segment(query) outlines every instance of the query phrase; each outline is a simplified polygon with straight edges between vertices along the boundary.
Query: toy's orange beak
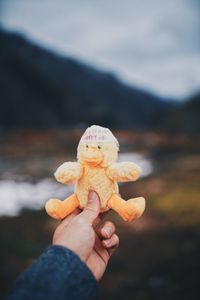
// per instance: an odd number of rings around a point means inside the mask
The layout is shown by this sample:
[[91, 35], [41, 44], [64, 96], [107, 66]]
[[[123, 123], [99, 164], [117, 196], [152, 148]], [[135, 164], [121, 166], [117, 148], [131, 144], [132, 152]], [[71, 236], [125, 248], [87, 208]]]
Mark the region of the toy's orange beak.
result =
[[99, 150], [97, 145], [95, 144], [90, 144], [86, 149], [83, 154], [82, 152], [82, 157], [83, 161], [84, 161], [90, 164], [97, 165], [101, 163], [103, 159], [103, 154]]

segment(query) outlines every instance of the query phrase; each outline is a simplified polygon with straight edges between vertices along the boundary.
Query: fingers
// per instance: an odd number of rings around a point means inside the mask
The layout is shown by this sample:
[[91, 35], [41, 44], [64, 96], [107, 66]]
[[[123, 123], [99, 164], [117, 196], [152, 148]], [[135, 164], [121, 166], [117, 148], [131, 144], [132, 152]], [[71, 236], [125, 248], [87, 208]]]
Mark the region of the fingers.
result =
[[104, 248], [106, 248], [110, 256], [111, 256], [118, 247], [119, 245], [119, 238], [115, 232], [116, 229], [114, 224], [112, 222], [108, 221], [107, 221], [101, 225], [97, 230], [97, 233], [101, 239], [103, 238], [102, 242], [101, 242]]
[[106, 248], [111, 248], [119, 245], [119, 237], [115, 234], [114, 234], [111, 236], [112, 237], [106, 240], [103, 240], [102, 243]]
[[111, 222], [109, 221], [107, 221], [101, 225], [97, 230], [98, 235], [105, 239], [109, 239], [115, 232], [116, 228], [115, 230], [115, 225]]
[[93, 224], [97, 217], [98, 217], [100, 210], [100, 202], [99, 197], [97, 193], [93, 191], [90, 191], [88, 197], [88, 203], [87, 205], [81, 213], [80, 212], [79, 218], [81, 218], [85, 221], [89, 223]]
[[105, 248], [107, 248], [107, 250], [110, 256], [111, 255], [112, 255], [117, 248], [118, 248], [119, 244], [119, 237], [115, 234], [114, 234], [111, 236], [112, 237], [106, 240], [103, 240], [102, 243]]

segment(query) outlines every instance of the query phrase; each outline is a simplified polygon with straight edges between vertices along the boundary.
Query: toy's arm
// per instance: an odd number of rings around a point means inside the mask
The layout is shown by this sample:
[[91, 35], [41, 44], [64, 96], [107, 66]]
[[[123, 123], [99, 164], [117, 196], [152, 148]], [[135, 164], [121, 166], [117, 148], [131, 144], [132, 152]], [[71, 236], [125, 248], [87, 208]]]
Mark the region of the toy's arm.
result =
[[59, 167], [58, 168], [54, 174], [55, 177], [57, 181], [65, 184], [70, 183], [78, 179], [82, 176], [83, 171], [81, 165], [77, 162], [65, 162]]
[[130, 162], [122, 162], [120, 163], [115, 163], [110, 166], [107, 170], [107, 173], [108, 177], [114, 181], [119, 182], [135, 181], [136, 180], [140, 177], [142, 171], [141, 168], [134, 163]]

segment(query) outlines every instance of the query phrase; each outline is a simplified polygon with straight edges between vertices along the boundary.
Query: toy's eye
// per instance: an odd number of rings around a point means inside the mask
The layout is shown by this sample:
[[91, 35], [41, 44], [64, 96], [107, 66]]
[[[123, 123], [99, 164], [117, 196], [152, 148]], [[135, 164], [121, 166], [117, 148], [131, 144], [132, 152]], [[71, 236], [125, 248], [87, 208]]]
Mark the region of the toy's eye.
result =
[[101, 149], [101, 146], [98, 145], [98, 149]]
[[86, 148], [88, 148], [88, 145], [86, 145]]

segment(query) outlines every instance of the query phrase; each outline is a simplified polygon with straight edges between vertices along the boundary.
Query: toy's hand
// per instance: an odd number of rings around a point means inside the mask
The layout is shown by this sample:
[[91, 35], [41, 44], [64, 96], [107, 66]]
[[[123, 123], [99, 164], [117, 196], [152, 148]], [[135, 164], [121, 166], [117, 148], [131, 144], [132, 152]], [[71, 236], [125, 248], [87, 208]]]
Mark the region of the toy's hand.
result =
[[138, 179], [141, 173], [141, 168], [135, 164], [131, 162], [122, 162], [120, 163], [115, 163], [110, 166], [107, 170], [107, 173], [108, 177], [112, 179], [113, 181], [120, 182], [134, 181]]
[[82, 170], [80, 164], [76, 162], [65, 162], [59, 167], [58, 168], [54, 174], [57, 181], [65, 184], [70, 183], [71, 183], [75, 180], [79, 179], [82, 175]]
[[115, 227], [113, 223], [107, 221], [102, 225], [97, 228], [96, 227], [99, 221], [98, 214], [99, 216], [100, 207], [98, 195], [94, 192], [90, 192], [89, 195], [88, 205], [81, 213], [79, 209], [63, 220], [57, 228], [54, 234], [53, 239], [53, 244], [61, 245], [66, 247], [74, 251], [89, 268], [97, 280], [100, 280], [103, 275], [107, 265], [110, 257], [114, 251], [118, 246], [119, 242], [119, 238], [115, 233]]

